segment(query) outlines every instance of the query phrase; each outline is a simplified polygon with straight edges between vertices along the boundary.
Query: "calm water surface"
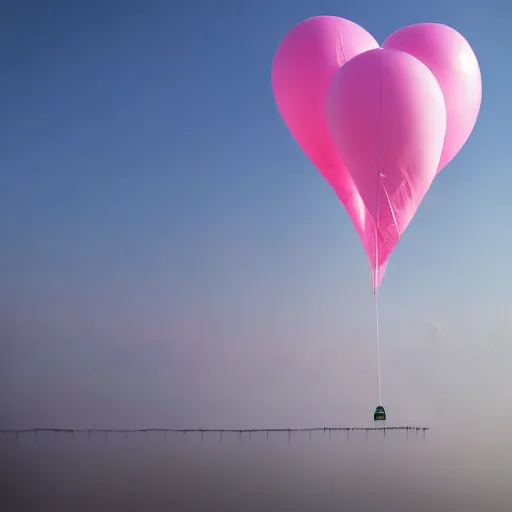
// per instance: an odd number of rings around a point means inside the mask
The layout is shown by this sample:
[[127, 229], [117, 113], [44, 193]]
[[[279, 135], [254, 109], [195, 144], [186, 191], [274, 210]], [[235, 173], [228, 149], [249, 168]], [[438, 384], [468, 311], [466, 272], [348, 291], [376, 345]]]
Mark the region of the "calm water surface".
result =
[[14, 436], [4, 434], [0, 439], [2, 454], [0, 460], [2, 495], [9, 511], [71, 510], [76, 511], [226, 510], [255, 511], [291, 510], [300, 511], [369, 511], [373, 506], [384, 512], [426, 511], [511, 512], [512, 466], [509, 447], [491, 438], [472, 447], [471, 436], [478, 433], [465, 429], [451, 434], [432, 431], [426, 437], [410, 435], [406, 441], [404, 433], [371, 434], [366, 441], [364, 433], [351, 435], [348, 441], [344, 433], [329, 435], [300, 433], [293, 435], [290, 443], [287, 434], [271, 434], [268, 443], [265, 434], [244, 435], [240, 443], [235, 435], [224, 435], [221, 445], [218, 434], [206, 434], [201, 444], [200, 434], [169, 434], [166, 441], [163, 434], [112, 434], [107, 441], [99, 433], [88, 442], [87, 435], [49, 434], [40, 435], [35, 443], [32, 433], [23, 435], [17, 444]]

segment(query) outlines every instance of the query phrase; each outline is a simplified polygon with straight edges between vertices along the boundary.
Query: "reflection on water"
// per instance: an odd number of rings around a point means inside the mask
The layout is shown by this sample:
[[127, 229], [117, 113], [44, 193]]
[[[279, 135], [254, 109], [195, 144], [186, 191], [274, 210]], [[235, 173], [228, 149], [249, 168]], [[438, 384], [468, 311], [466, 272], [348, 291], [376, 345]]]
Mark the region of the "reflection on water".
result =
[[266, 434], [244, 434], [240, 442], [237, 434], [224, 434], [221, 444], [218, 434], [205, 434], [202, 443], [200, 434], [158, 434], [112, 434], [106, 440], [100, 433], [88, 440], [87, 435], [43, 434], [35, 441], [33, 434], [23, 434], [17, 444], [14, 434], [0, 435], [2, 499], [7, 501], [9, 511], [69, 510], [76, 511], [217, 510], [266, 511], [279, 510], [312, 511], [333, 510], [351, 512], [377, 507], [381, 512], [465, 510], [469, 511], [510, 512], [512, 466], [506, 455], [508, 449], [498, 447], [495, 442], [480, 443], [478, 449], [472, 447], [470, 440], [438, 435], [433, 431], [426, 436], [409, 434], [407, 441], [403, 432], [387, 433], [385, 440], [380, 433], [371, 433], [366, 441], [364, 432], [351, 434], [347, 441], [345, 433], [333, 433], [331, 437], [322, 433], [296, 433], [289, 440], [287, 433], [271, 433], [267, 442]]

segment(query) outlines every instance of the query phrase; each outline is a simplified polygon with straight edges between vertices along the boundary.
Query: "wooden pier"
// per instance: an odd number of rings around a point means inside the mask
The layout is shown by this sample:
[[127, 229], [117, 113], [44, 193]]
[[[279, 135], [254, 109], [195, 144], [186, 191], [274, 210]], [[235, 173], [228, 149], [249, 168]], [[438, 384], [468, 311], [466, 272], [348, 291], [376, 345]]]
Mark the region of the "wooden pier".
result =
[[237, 434], [240, 441], [243, 434], [248, 434], [249, 438], [253, 434], [261, 433], [265, 434], [268, 441], [270, 433], [287, 433], [289, 441], [293, 433], [309, 433], [310, 440], [312, 433], [321, 432], [330, 436], [336, 432], [345, 432], [348, 440], [350, 433], [360, 432], [364, 432], [366, 439], [369, 433], [382, 432], [384, 438], [387, 432], [401, 431], [405, 432], [407, 438], [409, 433], [416, 434], [421, 433], [425, 439], [426, 432], [430, 430], [429, 427], [407, 426], [376, 426], [374, 427], [325, 427], [303, 428], [256, 428], [234, 429], [207, 428], [183, 429], [157, 428], [123, 429], [108, 429], [96, 428], [84, 429], [62, 428], [37, 428], [15, 429], [0, 429], [0, 434], [15, 434], [18, 441], [21, 435], [28, 434], [33, 434], [37, 440], [38, 433], [68, 434], [72, 436], [80, 434], [87, 434], [89, 441], [92, 434], [102, 434], [107, 441], [109, 435], [122, 434], [133, 434], [144, 433], [148, 435], [151, 433], [163, 433], [167, 441], [167, 434], [175, 434], [180, 433], [184, 435], [196, 433], [201, 434], [201, 441], [207, 433], [218, 433], [222, 442], [223, 435], [228, 434]]

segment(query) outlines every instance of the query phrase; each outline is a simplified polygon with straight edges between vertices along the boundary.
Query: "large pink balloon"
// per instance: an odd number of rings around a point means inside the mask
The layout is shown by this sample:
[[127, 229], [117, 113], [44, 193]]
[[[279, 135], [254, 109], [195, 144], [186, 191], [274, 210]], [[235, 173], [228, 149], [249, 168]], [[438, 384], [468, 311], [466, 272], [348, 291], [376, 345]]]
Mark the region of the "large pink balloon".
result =
[[469, 44], [463, 36], [451, 27], [442, 24], [432, 23], [422, 23], [403, 28], [390, 35], [383, 44], [383, 48], [402, 50], [422, 61], [432, 72], [438, 81], [444, 96], [447, 113], [447, 124], [445, 141], [437, 172], [444, 168], [457, 154], [470, 136], [476, 122], [481, 104], [482, 90], [481, 75], [477, 59]]
[[356, 186], [367, 209], [365, 248], [374, 272], [374, 290], [378, 288], [380, 281], [379, 266], [385, 264], [429, 188], [435, 176], [443, 147], [446, 129], [446, 109], [442, 91], [434, 75], [421, 61], [405, 52], [389, 49], [374, 49], [354, 57], [336, 72], [328, 96], [328, 117], [330, 130], [337, 148]]
[[278, 109], [291, 133], [304, 152], [332, 187], [345, 207], [360, 237], [364, 234], [365, 210], [358, 192], [339, 155], [329, 132], [326, 113], [327, 95], [333, 76], [343, 63], [362, 52], [378, 47], [378, 43], [368, 32], [358, 25], [348, 20], [332, 16], [321, 16], [308, 19], [295, 26], [284, 38], [275, 55], [272, 68], [272, 85]]

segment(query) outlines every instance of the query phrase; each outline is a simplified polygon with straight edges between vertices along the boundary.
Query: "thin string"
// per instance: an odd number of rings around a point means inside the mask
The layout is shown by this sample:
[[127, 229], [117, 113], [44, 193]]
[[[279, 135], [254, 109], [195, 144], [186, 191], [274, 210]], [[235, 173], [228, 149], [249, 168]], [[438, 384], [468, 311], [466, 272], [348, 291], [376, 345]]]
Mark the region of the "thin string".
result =
[[[380, 284], [379, 238], [380, 205], [381, 197], [382, 181], [385, 176], [382, 167], [379, 170], [376, 211], [377, 215], [375, 221], [375, 228], [374, 232], [375, 238], [375, 275], [376, 283]], [[377, 360], [378, 391], [379, 395], [379, 405], [382, 406], [381, 380], [380, 357], [380, 338], [379, 319], [378, 296], [378, 287], [374, 286], [373, 295], [375, 312], [376, 330]], [[382, 115], [383, 100], [382, 96], [383, 92], [382, 81], [382, 73], [380, 73], [379, 96], [379, 106], [380, 114]], [[382, 133], [379, 133], [378, 154], [379, 167], [382, 165]], [[380, 65], [382, 69], [382, 59], [380, 59]], [[382, 124], [380, 128], [382, 129]]]
[[[379, 405], [382, 405], [381, 380], [380, 357], [380, 339], [379, 318], [378, 295], [379, 288], [375, 285], [380, 283], [379, 249], [379, 242], [378, 238], [379, 230], [378, 222], [379, 218], [377, 217], [374, 234], [375, 238], [375, 268], [374, 279], [373, 296], [375, 315], [376, 336], [377, 356], [377, 371], [378, 383]], [[377, 212], [379, 212], [380, 206], [380, 192], [382, 183], [383, 173], [379, 172], [379, 187], [377, 197]]]
[[378, 387], [379, 401], [379, 405], [383, 405], [382, 399], [381, 384], [381, 380], [380, 357], [380, 339], [379, 318], [378, 295], [378, 290], [373, 295], [375, 312], [376, 332], [377, 359], [377, 365]]
[[397, 248], [398, 253], [399, 275], [399, 335], [400, 339], [399, 340], [400, 344], [402, 344], [404, 340], [404, 320], [403, 322], [404, 314], [403, 287], [403, 279], [402, 256], [402, 247], [400, 241], [400, 235], [399, 240]]

